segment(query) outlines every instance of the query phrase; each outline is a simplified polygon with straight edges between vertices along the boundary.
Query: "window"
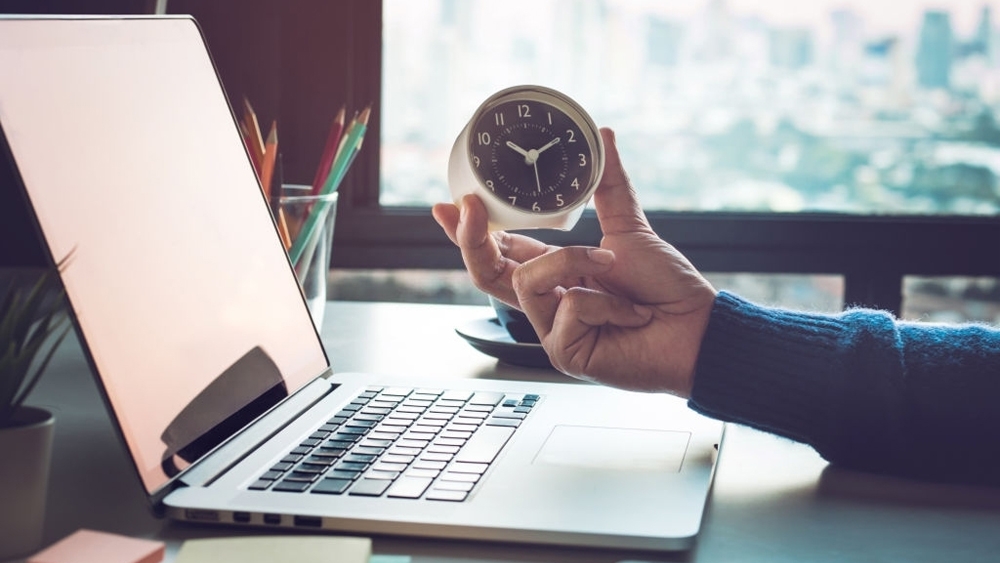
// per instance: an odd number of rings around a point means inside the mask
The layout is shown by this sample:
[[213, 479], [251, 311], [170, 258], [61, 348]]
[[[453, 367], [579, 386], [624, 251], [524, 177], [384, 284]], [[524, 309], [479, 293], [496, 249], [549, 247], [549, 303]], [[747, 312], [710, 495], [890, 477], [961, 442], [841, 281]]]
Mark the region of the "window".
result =
[[[929, 214], [927, 205], [872, 205], [860, 211], [858, 204], [832, 205], [838, 193], [851, 191], [874, 179], [887, 194], [900, 194], [907, 175], [897, 170], [901, 152], [890, 150], [845, 177], [855, 182], [821, 196], [802, 197], [796, 206], [772, 205], [769, 211], [758, 205], [680, 205], [677, 198], [648, 211], [655, 230], [685, 253], [704, 272], [730, 273], [839, 275], [843, 278], [844, 305], [870, 305], [901, 312], [903, 276], [995, 276], [1000, 274], [1000, 223], [991, 204], [970, 205], [952, 197]], [[489, 38], [506, 32], [490, 20], [468, 16], [469, 12], [499, 3], [446, 0], [386, 0], [354, 21], [360, 49], [377, 54], [378, 74], [355, 79], [366, 83], [368, 91], [382, 91], [381, 147], [367, 146], [365, 172], [351, 178], [349, 201], [338, 218], [337, 246], [333, 261], [334, 268], [461, 268], [461, 259], [430, 217], [425, 204], [448, 197], [442, 181], [449, 143], [479, 102], [496, 86], [506, 85], [509, 62], [494, 74], [504, 81], [488, 84], [457, 78], [480, 89], [456, 99], [443, 100], [430, 94], [447, 91], [447, 70], [468, 53], [457, 53], [441, 44], [430, 52], [401, 47], [393, 10], [401, 6], [418, 11], [404, 35], [437, 35], [436, 42], [451, 41], [455, 35]], [[879, 31], [884, 22], [909, 22], [908, 48], [915, 58], [925, 14], [914, 7], [898, 18], [897, 5], [889, 0], [841, 3], [864, 17], [852, 27], [850, 13], [839, 15], [846, 37], [860, 30], [867, 56], [880, 60]], [[758, 39], [766, 38], [767, 65], [802, 69], [809, 77], [818, 74], [810, 68], [827, 62], [820, 42], [805, 42], [791, 19], [774, 38], [775, 52], [771, 55], [771, 34], [757, 34]], [[948, 19], [954, 33], [952, 44], [964, 59], [977, 60], [971, 38], [983, 16], [980, 2], [952, 2]], [[589, 22], [609, 23], [613, 2], [539, 2], [532, 3], [561, 16], [587, 17]], [[655, 61], [666, 69], [683, 63], [682, 48], [670, 56], [670, 45], [682, 42], [671, 29], [687, 15], [660, 17], [655, 26], [659, 54]], [[933, 71], [927, 73], [927, 100], [969, 100], [967, 83], [980, 84], [987, 94], [991, 78], [977, 81], [956, 69], [951, 87], [934, 87]], [[601, 236], [595, 218], [588, 214], [572, 232], [538, 232], [538, 237], [554, 244], [595, 244]], [[713, 0], [689, 3], [631, 2], [632, 6], [691, 5], [689, 13], [726, 10], [745, 20], [759, 2]], [[645, 147], [662, 148], [656, 142], [619, 136], [626, 148], [627, 165], [636, 182], [657, 177], [656, 165], [643, 165], [639, 154]], [[829, 22], [832, 4], [782, 3], [783, 17], [806, 13]], [[812, 158], [807, 151], [782, 146], [774, 152], [774, 162], [796, 167]], [[563, 41], [601, 41], [597, 32], [577, 19], [563, 20], [562, 27], [579, 31], [579, 38], [560, 36]], [[616, 53], [617, 44], [606, 42], [586, 52], [628, 66], [628, 53]], [[408, 78], [392, 70], [394, 53], [424, 65]], [[429, 33], [427, 22], [461, 19], [491, 27], [474, 29], [464, 24]], [[527, 57], [538, 47], [524, 39], [504, 43], [517, 57]], [[609, 113], [594, 118], [617, 127], [621, 123], [612, 103]], [[941, 171], [935, 184], [948, 193], [953, 182]], [[429, 138], [439, 145], [428, 158], [419, 147]], [[780, 83], [764, 91], [761, 99], [778, 100]], [[880, 19], [864, 19], [868, 5], [879, 6]], [[996, 44], [991, 18], [987, 16], [991, 58]], [[422, 133], [412, 128], [428, 116], [432, 129]], [[753, 168], [733, 168], [743, 184]], [[422, 90], [416, 79], [427, 80], [438, 89]], [[972, 135], [977, 129], [956, 125], [956, 132]], [[992, 98], [975, 106], [993, 112]], [[861, 96], [861, 91], [846, 89], [842, 96]], [[632, 119], [649, 118], [650, 113], [630, 114]], [[941, 27], [936, 15], [925, 25]], [[587, 107], [604, 107], [586, 98]], [[704, 149], [704, 143], [692, 141], [691, 147]], [[992, 157], [982, 160], [992, 172]], [[863, 69], [878, 76], [885, 70]], [[973, 147], [992, 147], [984, 140]], [[434, 164], [422, 169], [424, 158]]]
[[426, 205], [449, 196], [443, 175], [453, 140], [480, 102], [495, 91], [521, 82], [553, 86], [582, 102], [598, 123], [615, 127], [623, 157], [647, 209], [682, 211], [731, 211], [994, 215], [1000, 212], [1000, 133], [992, 107], [1000, 101], [1000, 45], [993, 29], [990, 3], [953, 1], [945, 11], [892, 0], [847, 3], [829, 0], [792, 5], [786, 0], [661, 2], [628, 0], [571, 3], [564, 0], [509, 0], [503, 3], [444, 0], [387, 0], [383, 1], [382, 205]]

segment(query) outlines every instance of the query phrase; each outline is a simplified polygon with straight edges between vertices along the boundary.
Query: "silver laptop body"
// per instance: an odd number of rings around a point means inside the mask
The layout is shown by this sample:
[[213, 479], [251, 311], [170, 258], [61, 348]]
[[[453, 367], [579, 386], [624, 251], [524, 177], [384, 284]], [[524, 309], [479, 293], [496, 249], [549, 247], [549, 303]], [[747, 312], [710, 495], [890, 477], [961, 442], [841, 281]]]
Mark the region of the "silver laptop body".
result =
[[[4, 151], [53, 262], [73, 255], [62, 275], [77, 333], [139, 477], [154, 505], [178, 520], [247, 526], [658, 550], [688, 549], [698, 535], [724, 425], [693, 413], [675, 396], [629, 393], [596, 386], [447, 378], [448, 362], [424, 357], [413, 361], [441, 361], [440, 380], [332, 372], [287, 259], [198, 26], [188, 17], [0, 17], [0, 124]], [[297, 449], [331, 443], [321, 433], [361, 412], [378, 412], [397, 396], [414, 405], [496, 421], [501, 408], [516, 422], [506, 426], [483, 425], [462, 445], [447, 441], [436, 458], [439, 474], [460, 466], [473, 469], [466, 485], [429, 486], [417, 495], [318, 493], [308, 487], [298, 493], [252, 487]], [[429, 463], [412, 479], [430, 479], [436, 464]], [[403, 480], [414, 468], [393, 458]]]

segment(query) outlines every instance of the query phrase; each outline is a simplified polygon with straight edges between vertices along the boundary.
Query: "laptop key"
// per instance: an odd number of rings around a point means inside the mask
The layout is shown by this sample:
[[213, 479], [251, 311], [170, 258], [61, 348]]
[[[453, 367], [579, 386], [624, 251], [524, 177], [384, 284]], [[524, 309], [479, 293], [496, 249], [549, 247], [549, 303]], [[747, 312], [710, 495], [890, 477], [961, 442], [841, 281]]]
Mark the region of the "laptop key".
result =
[[342, 494], [350, 486], [353, 481], [348, 479], [332, 478], [325, 478], [316, 484], [311, 491], [312, 493], [331, 494]]
[[465, 500], [468, 494], [467, 492], [461, 491], [457, 491], [434, 489], [427, 493], [427, 494], [424, 498], [428, 500], [460, 502]]
[[325, 477], [329, 478], [342, 479], [351, 481], [357, 478], [361, 475], [362, 471], [354, 470], [346, 470], [334, 469], [327, 473]]
[[471, 483], [477, 482], [480, 478], [480, 474], [470, 473], [456, 473], [449, 470], [440, 476], [440, 481], [455, 481]]
[[434, 484], [434, 490], [443, 490], [467, 492], [471, 491], [474, 487], [476, 483], [461, 481], [439, 481]]
[[368, 467], [368, 463], [346, 462], [342, 461], [334, 468], [338, 470], [351, 471], [364, 471]]
[[359, 479], [350, 490], [348, 494], [358, 496], [381, 496], [393, 482], [388, 480], [376, 479]]
[[430, 461], [441, 461], [445, 462], [449, 461], [453, 458], [453, 454], [444, 453], [426, 452], [421, 455], [420, 458], [421, 460]]
[[447, 462], [443, 461], [419, 460], [412, 465], [412, 468], [416, 469], [431, 470], [437, 470], [439, 471], [443, 469], [447, 466]]
[[468, 402], [471, 404], [496, 406], [504, 397], [502, 393], [477, 392]]
[[439, 438], [432, 442], [436, 445], [449, 446], [460, 446], [464, 445], [467, 441], [467, 439], [451, 438]]
[[479, 463], [491, 463], [507, 442], [516, 429], [503, 426], [484, 426], [479, 429], [467, 442], [455, 457], [455, 461]]
[[343, 462], [348, 463], [358, 463], [365, 464], [370, 463], [375, 460], [379, 456], [370, 454], [365, 454], [349, 452], [347, 455], [342, 458]]
[[262, 490], [266, 490], [274, 482], [263, 478], [252, 484], [248, 487], [251, 490], [255, 490], [257, 491]]
[[473, 396], [473, 392], [469, 391], [457, 390], [449, 390], [442, 394], [440, 398], [444, 400], [449, 400], [465, 402], [469, 400]]
[[428, 469], [410, 469], [405, 473], [409, 477], [429, 478], [432, 479], [436, 477], [440, 474], [440, 470]]
[[431, 483], [433, 479], [428, 477], [412, 477], [404, 475], [394, 483], [389, 489], [387, 493], [387, 497], [398, 498], [410, 498], [415, 499], [420, 497]]
[[461, 473], [472, 473], [481, 475], [485, 472], [489, 465], [483, 463], [454, 462], [448, 468], [450, 472]]
[[492, 418], [486, 421], [485, 425], [489, 427], [500, 427], [498, 426], [515, 428], [519, 426], [521, 421], [517, 419], [509, 418]]
[[295, 481], [283, 480], [275, 485], [271, 490], [283, 492], [302, 492], [306, 490], [312, 482], [310, 481]]

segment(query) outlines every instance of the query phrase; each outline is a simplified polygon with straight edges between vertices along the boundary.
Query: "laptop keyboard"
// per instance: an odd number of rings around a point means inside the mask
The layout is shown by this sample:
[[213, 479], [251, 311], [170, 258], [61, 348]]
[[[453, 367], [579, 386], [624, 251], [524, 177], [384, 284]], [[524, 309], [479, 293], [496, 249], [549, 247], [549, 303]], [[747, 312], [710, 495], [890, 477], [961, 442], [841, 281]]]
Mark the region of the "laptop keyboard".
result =
[[460, 502], [466, 499], [506, 443], [540, 399], [539, 395], [417, 389], [369, 387], [257, 479], [248, 489], [296, 493], [347, 495]]

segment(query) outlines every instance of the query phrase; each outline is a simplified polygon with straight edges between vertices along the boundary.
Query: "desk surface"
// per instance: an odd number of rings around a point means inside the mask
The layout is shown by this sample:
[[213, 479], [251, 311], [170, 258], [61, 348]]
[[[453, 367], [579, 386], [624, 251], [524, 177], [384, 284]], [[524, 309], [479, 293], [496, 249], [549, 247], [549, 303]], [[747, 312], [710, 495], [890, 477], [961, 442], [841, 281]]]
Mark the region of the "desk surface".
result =
[[[517, 545], [383, 537], [375, 538], [375, 553], [412, 555], [414, 563], [531, 562], [614, 562], [623, 560], [728, 562], [961, 561], [996, 561], [1000, 550], [1000, 489], [929, 485], [832, 469], [808, 447], [741, 427], [729, 427], [701, 535], [694, 551], [676, 554], [628, 553]], [[76, 341], [66, 342], [28, 403], [53, 409], [57, 418], [45, 537], [46, 545], [82, 527], [167, 541], [169, 562], [184, 539], [239, 534], [240, 530], [192, 526], [154, 518], [113, 429]], [[503, 364], [472, 349], [453, 329], [467, 320], [489, 317], [490, 309], [483, 307], [374, 303], [333, 302], [328, 304], [322, 335], [335, 370], [502, 379], [568, 381], [567, 377], [550, 370], [520, 368]], [[427, 362], [413, 361], [419, 357], [434, 358]]]

